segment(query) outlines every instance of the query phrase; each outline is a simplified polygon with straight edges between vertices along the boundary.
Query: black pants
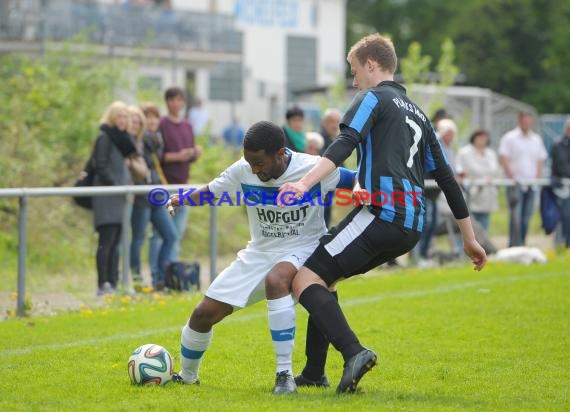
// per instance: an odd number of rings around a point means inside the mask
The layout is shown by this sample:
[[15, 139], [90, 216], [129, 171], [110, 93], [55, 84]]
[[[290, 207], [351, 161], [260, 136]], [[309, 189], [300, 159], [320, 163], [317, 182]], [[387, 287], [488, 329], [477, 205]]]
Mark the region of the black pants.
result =
[[320, 240], [319, 246], [307, 260], [304, 265], [321, 277], [329, 286], [341, 278], [345, 278], [364, 273], [378, 266], [406, 253], [413, 248], [420, 238], [420, 233], [406, 229], [398, 225], [381, 220], [367, 209], [361, 207], [355, 209], [341, 221], [339, 225], [331, 229]]
[[100, 289], [105, 282], [109, 282], [114, 289], [116, 287], [118, 280], [119, 258], [119, 245], [121, 237], [121, 224], [110, 224], [99, 226], [97, 229], [99, 236], [96, 259], [98, 276], [98, 285]]

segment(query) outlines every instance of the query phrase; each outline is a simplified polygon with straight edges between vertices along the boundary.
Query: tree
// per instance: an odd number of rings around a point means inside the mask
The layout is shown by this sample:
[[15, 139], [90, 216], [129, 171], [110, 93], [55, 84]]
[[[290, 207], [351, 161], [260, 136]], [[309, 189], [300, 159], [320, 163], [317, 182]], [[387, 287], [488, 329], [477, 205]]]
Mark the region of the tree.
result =
[[348, 21], [347, 30], [348, 47], [362, 35], [377, 31], [390, 34], [398, 51], [405, 50], [415, 41], [420, 41], [424, 52], [438, 61], [441, 52], [439, 47], [445, 38], [450, 37], [454, 41], [457, 51], [457, 62], [469, 85], [485, 87], [535, 105], [541, 112], [570, 112], [570, 91], [567, 87], [570, 75], [568, 46], [570, 13], [570, 3], [551, 0], [477, 0], [461, 1], [407, 0], [347, 0]]
[[523, 100], [532, 82], [539, 78], [542, 71], [540, 64], [543, 52], [543, 30], [538, 18], [533, 0], [504, 0], [502, 1], [478, 1], [469, 3], [463, 12], [456, 20], [454, 32], [457, 43], [460, 64], [469, 84], [488, 88]]
[[3, 86], [0, 90], [0, 100], [4, 102], [6, 110], [0, 113], [0, 128], [2, 135], [0, 142], [0, 151], [3, 155], [0, 159], [0, 187], [58, 186], [70, 182], [86, 160], [96, 136], [98, 123], [104, 109], [111, 102], [129, 66], [120, 61], [109, 61], [102, 63], [86, 48], [74, 48], [69, 44], [62, 49], [49, 51], [41, 59], [35, 60], [26, 56], [16, 55], [3, 56], [0, 60], [0, 78]]
[[541, 78], [531, 80], [527, 95], [529, 102], [546, 112], [555, 113], [570, 113], [570, 107], [570, 61], [570, 53], [568, 53], [568, 44], [570, 37], [570, 2], [560, 2], [557, 7], [550, 7], [542, 23], [551, 28], [544, 40], [544, 50], [540, 64], [542, 72]]
[[429, 103], [425, 110], [429, 117], [437, 110], [445, 106], [445, 97], [447, 89], [453, 85], [459, 70], [455, 63], [455, 47], [452, 39], [445, 39], [441, 46], [441, 54], [436, 66], [437, 82], [429, 81], [430, 65], [433, 60], [432, 56], [426, 55], [422, 55], [422, 46], [417, 41], [410, 44], [407, 55], [399, 60], [402, 74], [406, 83], [408, 93], [413, 101], [417, 100], [414, 91], [414, 85], [419, 84], [434, 83], [437, 87], [437, 93], [431, 98]]
[[351, 45], [364, 35], [376, 32], [389, 34], [393, 41], [397, 51], [407, 50], [413, 42], [421, 42], [423, 51], [435, 60], [439, 59], [441, 51], [440, 47], [445, 38], [450, 36], [448, 29], [452, 19], [457, 13], [457, 9], [463, 6], [457, 2], [450, 2], [427, 0], [347, 0], [347, 47]]

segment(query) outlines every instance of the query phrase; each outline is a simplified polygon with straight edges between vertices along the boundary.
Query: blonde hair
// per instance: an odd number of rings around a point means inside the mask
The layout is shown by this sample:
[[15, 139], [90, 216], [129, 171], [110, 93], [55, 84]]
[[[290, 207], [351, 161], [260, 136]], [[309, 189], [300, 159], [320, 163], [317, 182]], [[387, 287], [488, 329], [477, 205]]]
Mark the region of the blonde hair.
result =
[[457, 137], [458, 130], [456, 125], [454, 121], [450, 119], [442, 119], [438, 121], [436, 126], [438, 135], [441, 136], [445, 135], [447, 132], [452, 131], [455, 137], [456, 135]]
[[141, 125], [138, 135], [134, 136], [132, 137], [134, 137], [138, 140], [142, 139], [144, 132], [146, 128], [146, 118], [143, 112], [139, 107], [135, 106], [128, 106], [129, 117], [130, 116], [134, 116], [138, 117]]
[[[116, 127], [116, 118], [119, 112], [124, 110], [128, 112], [128, 106], [124, 102], [120, 101], [115, 101], [108, 106], [103, 115], [99, 123], [105, 124], [111, 127]], [[127, 127], [127, 129], [130, 125], [130, 118]]]
[[382, 36], [378, 33], [375, 33], [364, 37], [352, 46], [347, 56], [347, 61], [351, 63], [352, 58], [356, 57], [360, 64], [364, 65], [368, 59], [377, 62], [381, 69], [392, 74], [395, 73], [397, 66], [397, 57], [393, 43], [390, 38]]
[[324, 139], [322, 135], [320, 133], [316, 132], [307, 132], [306, 135], [306, 140], [308, 144], [310, 142], [315, 143], [317, 150], [321, 151], [324, 146]]

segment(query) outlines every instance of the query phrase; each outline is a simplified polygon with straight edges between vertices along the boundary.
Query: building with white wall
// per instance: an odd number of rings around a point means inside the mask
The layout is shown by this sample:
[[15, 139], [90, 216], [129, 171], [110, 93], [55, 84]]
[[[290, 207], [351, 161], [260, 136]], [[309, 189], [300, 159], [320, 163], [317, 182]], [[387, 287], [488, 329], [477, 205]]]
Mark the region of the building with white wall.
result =
[[[186, 78], [195, 78], [195, 94], [204, 100], [213, 123], [214, 132], [218, 132], [232, 118], [232, 109], [244, 125], [264, 119], [269, 119], [279, 123], [283, 122], [285, 110], [291, 102], [291, 91], [311, 86], [327, 86], [333, 84], [345, 72], [345, 50], [346, 0], [173, 0], [174, 9], [228, 14], [234, 16], [236, 27], [243, 35], [243, 46], [241, 67], [237, 64], [224, 64], [194, 69], [181, 67], [177, 79], [170, 79], [179, 85]], [[217, 82], [221, 82], [225, 90], [221, 90]]]

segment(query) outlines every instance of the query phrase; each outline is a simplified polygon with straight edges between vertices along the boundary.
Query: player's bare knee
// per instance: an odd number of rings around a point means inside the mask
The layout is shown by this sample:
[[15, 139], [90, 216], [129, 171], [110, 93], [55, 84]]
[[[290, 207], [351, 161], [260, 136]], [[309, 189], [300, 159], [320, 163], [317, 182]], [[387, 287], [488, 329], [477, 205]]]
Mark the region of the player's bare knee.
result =
[[204, 300], [197, 305], [192, 313], [189, 324], [191, 328], [199, 332], [206, 332], [210, 330], [212, 326], [219, 322], [231, 312], [220, 305], [213, 304], [212, 302]]
[[291, 285], [295, 272], [290, 270], [277, 270], [275, 271], [271, 271], [267, 276], [265, 281], [266, 297], [268, 299], [277, 299], [285, 296], [291, 293]]

